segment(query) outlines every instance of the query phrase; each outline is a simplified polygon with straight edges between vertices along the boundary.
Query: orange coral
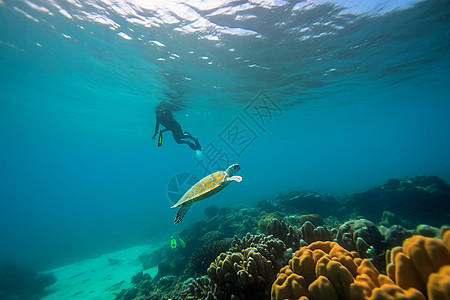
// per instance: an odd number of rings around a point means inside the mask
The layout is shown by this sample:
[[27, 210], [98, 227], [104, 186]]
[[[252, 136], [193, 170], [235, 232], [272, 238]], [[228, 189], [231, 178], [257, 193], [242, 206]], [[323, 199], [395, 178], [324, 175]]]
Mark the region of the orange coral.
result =
[[419, 236], [412, 237], [404, 242], [403, 247], [394, 248], [391, 252], [391, 262], [387, 268], [388, 276], [379, 273], [369, 260], [359, 258], [356, 252], [349, 252], [335, 242], [316, 242], [297, 251], [287, 266], [282, 268], [272, 287], [271, 294], [272, 300], [278, 300], [299, 299], [304, 300], [313, 299], [318, 300], [322, 299], [375, 300], [426, 300], [426, 294], [429, 300], [450, 300], [450, 232], [449, 228], [442, 228], [442, 239], [430, 238]]
[[[374, 266], [367, 260], [363, 260], [359, 258], [356, 252], [347, 251], [338, 244], [334, 242], [319, 242], [312, 243], [312, 244], [297, 251], [294, 257], [289, 261], [289, 265], [282, 268], [279, 275], [272, 286], [271, 294], [272, 300], [282, 299], [364, 299], [364, 290], [370, 294], [371, 288], [367, 286], [366, 278], [371, 282], [373, 277], [377, 281], [378, 272]], [[360, 271], [365, 276], [357, 278]], [[371, 287], [376, 284], [370, 283]]]
[[380, 288], [374, 289], [372, 297], [369, 299], [374, 300], [426, 300], [422, 293], [417, 290], [413, 288], [407, 289], [409, 290], [404, 290], [398, 286], [394, 284], [386, 284]]
[[[408, 239], [403, 243], [403, 247], [394, 248], [391, 252], [390, 258], [390, 262], [387, 267], [387, 273], [392, 280], [400, 287], [404, 289], [415, 288], [425, 295], [430, 294], [430, 290], [427, 294], [427, 283], [431, 274], [439, 272], [440, 268], [446, 265], [450, 265], [450, 231], [444, 227], [442, 230], [442, 240], [436, 238], [432, 238], [420, 236], [414, 236]], [[444, 272], [441, 276], [449, 282], [448, 274]], [[443, 278], [437, 281], [442, 282]], [[438, 278], [433, 277], [435, 281]]]
[[450, 300], [450, 266], [444, 266], [440, 268], [438, 273], [431, 274], [428, 280], [427, 286], [427, 290], [428, 296], [430, 300]]

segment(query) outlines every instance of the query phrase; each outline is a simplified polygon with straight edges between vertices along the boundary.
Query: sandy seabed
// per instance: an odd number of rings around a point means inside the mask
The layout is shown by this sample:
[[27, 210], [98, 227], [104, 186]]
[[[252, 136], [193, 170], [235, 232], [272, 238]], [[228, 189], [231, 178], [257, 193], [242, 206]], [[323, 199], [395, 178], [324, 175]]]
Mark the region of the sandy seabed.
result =
[[152, 278], [157, 274], [157, 266], [144, 271], [138, 257], [142, 254], [151, 252], [155, 249], [148, 245], [141, 245], [105, 254], [95, 258], [91, 258], [72, 264], [56, 268], [48, 271], [47, 273], [52, 273], [57, 277], [57, 282], [46, 289], [48, 293], [42, 300], [79, 299], [100, 299], [98, 300], [114, 299], [116, 294], [122, 290], [131, 287], [131, 278], [140, 271], [151, 274]]

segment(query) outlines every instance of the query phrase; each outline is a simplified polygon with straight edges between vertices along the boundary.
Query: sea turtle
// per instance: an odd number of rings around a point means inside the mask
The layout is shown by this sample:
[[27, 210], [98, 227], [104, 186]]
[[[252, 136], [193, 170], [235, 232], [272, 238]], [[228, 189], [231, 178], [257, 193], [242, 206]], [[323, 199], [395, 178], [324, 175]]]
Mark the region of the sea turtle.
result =
[[183, 218], [186, 213], [193, 203], [209, 197], [223, 189], [233, 181], [241, 182], [242, 178], [241, 176], [233, 176], [236, 172], [240, 170], [240, 166], [238, 164], [234, 164], [229, 166], [226, 171], [219, 171], [211, 174], [205, 177], [198, 182], [188, 190], [172, 208], [182, 206], [177, 213], [174, 223], [175, 224], [179, 223]]

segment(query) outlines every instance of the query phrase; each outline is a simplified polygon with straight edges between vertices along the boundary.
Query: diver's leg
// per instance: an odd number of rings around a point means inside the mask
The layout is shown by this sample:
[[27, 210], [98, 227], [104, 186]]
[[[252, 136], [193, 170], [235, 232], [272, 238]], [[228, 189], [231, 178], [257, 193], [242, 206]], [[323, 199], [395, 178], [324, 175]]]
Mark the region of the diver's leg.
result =
[[184, 133], [186, 138], [188, 138], [194, 141], [195, 143], [196, 149], [194, 150], [200, 150], [201, 152], [201, 147], [199, 143], [198, 138], [196, 138], [189, 133], [190, 132], [185, 131]]
[[[184, 143], [185, 144], [189, 145], [190, 148], [194, 150], [201, 150], [201, 147], [199, 143], [197, 138], [193, 137], [190, 133], [186, 132], [183, 133], [180, 125], [177, 122], [177, 126], [176, 126], [172, 129], [172, 133], [175, 140], [178, 144]], [[188, 141], [184, 139], [189, 139], [194, 140], [195, 144], [189, 141]]]
[[189, 132], [185, 131], [184, 133], [184, 137], [192, 140], [196, 142], [198, 141], [198, 138], [195, 137], [190, 134]]
[[171, 128], [172, 134], [174, 138], [177, 142], [178, 143], [177, 139], [178, 140], [180, 140], [185, 138], [185, 136], [182, 131], [181, 126], [178, 122], [175, 122]]
[[179, 144], [186, 144], [193, 150], [198, 150], [196, 145], [195, 145], [191, 142], [183, 139], [179, 139], [175, 138], [175, 135], [174, 137], [175, 141]]
[[185, 131], [184, 134], [185, 137], [191, 139], [195, 140], [195, 139], [189, 132]]
[[195, 143], [199, 151], [200, 149], [201, 151], [201, 148], [198, 142], [198, 138], [197, 138], [193, 136], [188, 132], [185, 131], [184, 134], [184, 138], [193, 140]]
[[[198, 138], [196, 138], [189, 133], [190, 132], [185, 131], [184, 134], [184, 138], [186, 139], [190, 139], [194, 141], [195, 145], [195, 149], [192, 150], [199, 150], [201, 151], [202, 149], [199, 143]], [[192, 146], [191, 147], [192, 149]]]

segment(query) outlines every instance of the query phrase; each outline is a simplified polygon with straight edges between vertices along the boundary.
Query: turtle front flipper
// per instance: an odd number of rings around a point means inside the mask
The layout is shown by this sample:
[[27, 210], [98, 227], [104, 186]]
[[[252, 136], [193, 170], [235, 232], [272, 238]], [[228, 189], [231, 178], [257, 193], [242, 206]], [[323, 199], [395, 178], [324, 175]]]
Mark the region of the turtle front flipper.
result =
[[177, 213], [176, 217], [174, 221], [174, 224], [178, 224], [183, 218], [191, 206], [193, 202], [189, 201], [191, 202], [187, 202], [181, 206]]
[[242, 177], [240, 176], [230, 176], [232, 177], [228, 177], [227, 180], [228, 181], [233, 181], [240, 182], [242, 181]]

